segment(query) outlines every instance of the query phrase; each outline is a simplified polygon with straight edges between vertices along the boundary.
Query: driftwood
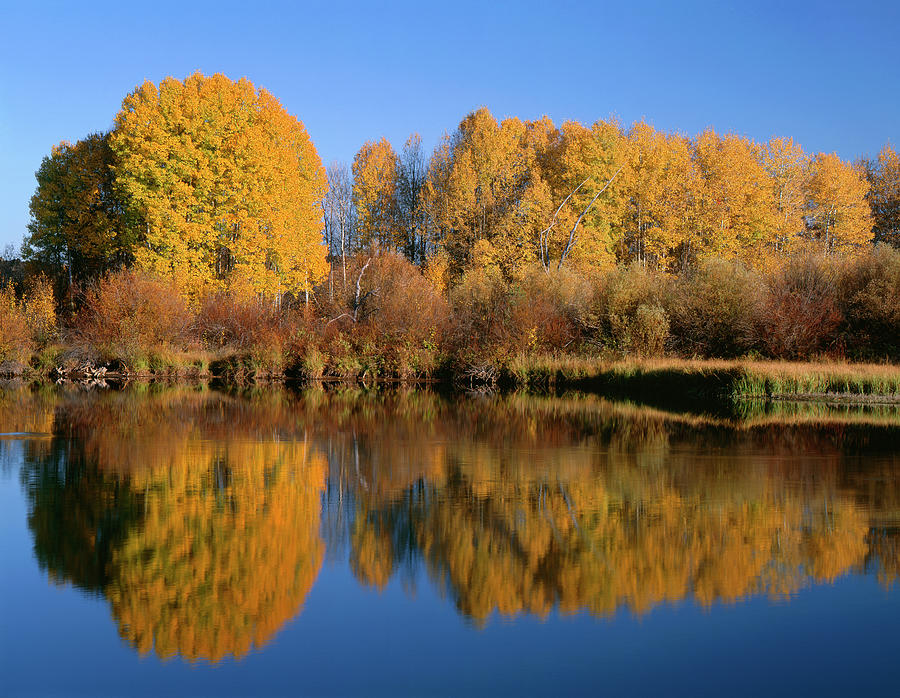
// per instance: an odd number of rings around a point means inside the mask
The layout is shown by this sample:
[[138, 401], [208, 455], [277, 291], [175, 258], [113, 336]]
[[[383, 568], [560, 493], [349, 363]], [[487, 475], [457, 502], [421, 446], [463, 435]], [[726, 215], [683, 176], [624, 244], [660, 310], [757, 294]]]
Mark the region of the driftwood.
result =
[[499, 376], [497, 370], [494, 366], [487, 364], [474, 364], [468, 366], [462, 371], [457, 380], [470, 389], [493, 389], [497, 384]]
[[106, 383], [105, 379], [108, 371], [107, 367], [103, 366], [94, 366], [91, 361], [87, 361], [77, 366], [67, 368], [62, 366], [57, 366], [52, 373], [57, 377], [57, 383], [72, 381], [94, 384], [105, 387]]

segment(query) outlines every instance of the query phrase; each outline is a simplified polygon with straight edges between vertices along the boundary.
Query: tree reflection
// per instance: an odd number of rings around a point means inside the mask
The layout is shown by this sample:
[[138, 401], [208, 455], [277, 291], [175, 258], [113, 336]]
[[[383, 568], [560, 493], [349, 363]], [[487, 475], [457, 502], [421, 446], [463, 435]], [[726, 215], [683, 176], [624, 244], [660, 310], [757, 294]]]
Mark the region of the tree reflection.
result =
[[899, 429], [882, 413], [840, 419], [818, 408], [813, 412], [739, 419], [668, 413], [587, 397], [445, 399], [429, 392], [313, 391], [301, 394], [272, 389], [242, 396], [181, 388], [92, 394], [59, 393], [49, 403], [0, 394], [0, 403], [43, 414], [17, 417], [18, 423], [41, 424], [57, 436], [28, 452], [23, 477], [38, 560], [51, 578], [106, 597], [123, 638], [140, 652], [213, 661], [263, 646], [303, 606], [328, 546], [332, 557], [343, 555], [359, 582], [381, 590], [397, 577], [414, 579], [418, 567], [477, 625], [499, 615], [589, 612], [604, 617], [626, 608], [639, 615], [665, 602], [728, 603], [759, 594], [782, 599], [811, 584], [828, 583], [847, 573], [874, 573], [885, 586], [897, 580], [900, 531], [900, 460], [893, 447]]
[[[227, 430], [222, 415], [227, 403], [218, 397], [185, 393], [181, 402], [168, 393], [161, 402], [150, 397], [128, 404], [138, 438], [122, 442], [119, 395], [88, 408], [81, 402], [58, 411], [56, 430], [75, 435], [75, 439], [56, 440], [50, 456], [30, 461], [23, 474], [30, 507], [29, 524], [33, 532], [37, 557], [52, 579], [102, 594], [109, 600], [122, 637], [141, 653], [216, 661], [228, 655], [239, 657], [265, 644], [285, 622], [297, 614], [319, 571], [324, 548], [319, 532], [320, 499], [325, 480], [325, 461], [302, 442], [281, 442], [238, 423]], [[185, 416], [185, 403], [193, 406]]]

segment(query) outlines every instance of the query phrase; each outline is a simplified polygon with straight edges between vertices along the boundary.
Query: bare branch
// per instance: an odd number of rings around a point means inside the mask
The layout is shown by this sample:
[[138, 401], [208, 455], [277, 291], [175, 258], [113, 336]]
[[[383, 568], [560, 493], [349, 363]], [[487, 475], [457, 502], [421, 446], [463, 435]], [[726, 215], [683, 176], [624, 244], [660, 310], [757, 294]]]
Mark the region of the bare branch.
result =
[[625, 166], [623, 164], [616, 172], [597, 193], [584, 209], [579, 216], [569, 233], [569, 240], [561, 256], [557, 269], [561, 268], [569, 252], [577, 240], [576, 234], [578, 226], [582, 220], [599, 197], [612, 183]]

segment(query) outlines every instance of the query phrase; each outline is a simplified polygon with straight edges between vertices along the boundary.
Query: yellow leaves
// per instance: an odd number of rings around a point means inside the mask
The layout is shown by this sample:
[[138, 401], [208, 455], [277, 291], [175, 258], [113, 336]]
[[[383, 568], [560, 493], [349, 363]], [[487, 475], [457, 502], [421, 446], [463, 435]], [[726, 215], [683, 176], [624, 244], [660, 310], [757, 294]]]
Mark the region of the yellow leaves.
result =
[[322, 226], [318, 203], [324, 192], [324, 169], [302, 124], [284, 111], [279, 102], [264, 90], [256, 90], [246, 78], [234, 83], [222, 75], [207, 77], [197, 73], [182, 81], [166, 78], [158, 88], [147, 82], [124, 100], [111, 139], [118, 159], [117, 182], [127, 196], [134, 215], [145, 221], [144, 244], [136, 256], [139, 267], [172, 278], [192, 300], [219, 288], [266, 298], [307, 291], [327, 273], [326, 251], [321, 239]]
[[378, 141], [365, 143], [355, 156], [352, 167], [353, 177], [353, 199], [357, 215], [357, 233], [360, 245], [365, 249], [390, 249], [398, 245], [398, 206], [396, 185], [398, 161], [391, 145], [384, 137]]
[[826, 254], [838, 251], [851, 252], [872, 240], [872, 222], [871, 210], [867, 201], [868, 185], [863, 175], [851, 165], [840, 160], [837, 155], [820, 153], [813, 160], [810, 168], [809, 191], [811, 214], [813, 220], [812, 235], [817, 238]]

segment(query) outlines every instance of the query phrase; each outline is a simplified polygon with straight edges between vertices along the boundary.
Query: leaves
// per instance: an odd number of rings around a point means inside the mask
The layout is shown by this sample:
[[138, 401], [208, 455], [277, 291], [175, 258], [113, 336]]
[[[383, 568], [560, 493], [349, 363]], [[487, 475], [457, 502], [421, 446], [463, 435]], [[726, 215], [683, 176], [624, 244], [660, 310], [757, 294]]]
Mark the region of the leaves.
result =
[[208, 77], [196, 73], [182, 82], [168, 77], [157, 87], [148, 81], [125, 99], [110, 141], [117, 158], [116, 180], [134, 217], [144, 221], [146, 229], [136, 257], [140, 268], [173, 279], [189, 298], [195, 299], [211, 291], [227, 289], [240, 296], [278, 297], [287, 292], [306, 292], [327, 274], [326, 251], [322, 241], [321, 213], [318, 204], [324, 193], [324, 169], [302, 123], [286, 112], [272, 95], [243, 79], [235, 83], [221, 74]]

